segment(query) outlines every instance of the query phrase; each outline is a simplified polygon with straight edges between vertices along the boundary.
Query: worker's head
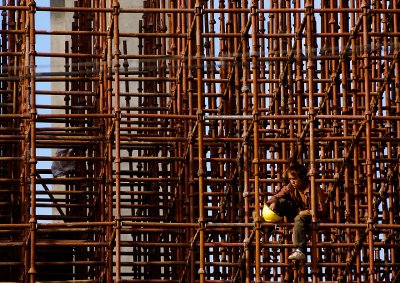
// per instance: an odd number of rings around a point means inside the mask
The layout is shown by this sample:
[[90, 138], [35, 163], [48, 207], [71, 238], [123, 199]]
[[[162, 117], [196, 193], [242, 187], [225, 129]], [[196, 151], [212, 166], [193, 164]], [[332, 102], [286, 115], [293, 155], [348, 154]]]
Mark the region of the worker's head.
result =
[[287, 169], [284, 175], [284, 180], [286, 184], [290, 184], [295, 188], [303, 187], [308, 181], [307, 173], [307, 169], [304, 165], [298, 164], [293, 164]]

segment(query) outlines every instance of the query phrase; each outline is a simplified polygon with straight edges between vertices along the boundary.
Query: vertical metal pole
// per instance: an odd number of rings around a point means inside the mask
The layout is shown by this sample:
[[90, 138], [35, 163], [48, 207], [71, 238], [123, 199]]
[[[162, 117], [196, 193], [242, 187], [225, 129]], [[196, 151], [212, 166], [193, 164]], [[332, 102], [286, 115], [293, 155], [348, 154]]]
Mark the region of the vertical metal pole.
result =
[[197, 111], [198, 133], [198, 159], [199, 157], [198, 166], [199, 166], [198, 171], [199, 185], [198, 183], [199, 195], [199, 227], [200, 231], [199, 235], [200, 239], [199, 246], [200, 244], [199, 261], [200, 264], [199, 269], [199, 273], [200, 283], [205, 283], [205, 230], [204, 207], [204, 180], [205, 170], [204, 165], [203, 140], [204, 114], [203, 109], [204, 105], [203, 100], [203, 82], [202, 78], [203, 74], [202, 47], [203, 49], [202, 36], [202, 4], [200, 0], [196, 0], [195, 8], [196, 26], [196, 49], [197, 93]]
[[[245, 223], [247, 224], [249, 221], [249, 216], [251, 212], [250, 207], [250, 200], [251, 202], [250, 193], [250, 180], [251, 168], [248, 166], [249, 162], [249, 147], [247, 139], [246, 141], [243, 141], [243, 182], [244, 180], [243, 189], [244, 210], [245, 214]], [[243, 36], [241, 40], [242, 50], [242, 86], [241, 91], [243, 94], [243, 115], [248, 115], [248, 101], [249, 97], [248, 95], [250, 90], [248, 85], [247, 80], [249, 76], [248, 61], [249, 60], [247, 51], [249, 43], [247, 38]], [[245, 282], [250, 283], [252, 279], [253, 274], [251, 268], [252, 261], [249, 245], [245, 245], [245, 256], [246, 260], [245, 267]], [[246, 31], [246, 24], [248, 20], [246, 15], [247, 14], [243, 13], [241, 18], [242, 22], [242, 32]], [[246, 225], [244, 236], [246, 240], [250, 238], [251, 230]], [[249, 131], [248, 121], [246, 119], [243, 123], [243, 133]], [[242, 7], [246, 6], [247, 2], [246, 0], [242, 0]], [[255, 209], [257, 217], [259, 216], [259, 211]], [[255, 202], [257, 203], [257, 198]]]
[[370, 93], [370, 61], [369, 57], [370, 45], [370, 40], [368, 31], [369, 27], [368, 19], [369, 17], [369, 1], [363, 0], [361, 4], [363, 15], [362, 40], [363, 44], [362, 48], [363, 52], [363, 67], [364, 83], [365, 99], [366, 135], [366, 162], [367, 184], [368, 223], [368, 238], [369, 260], [369, 279], [370, 283], [374, 283], [374, 275], [375, 271], [374, 262], [374, 254], [373, 231], [374, 222], [373, 207], [373, 198], [372, 194], [373, 186], [373, 174], [372, 170], [373, 164], [372, 165], [371, 138], [372, 116], [370, 105], [371, 100]]
[[[194, 180], [195, 156], [193, 133], [195, 126], [193, 120], [185, 121], [186, 124], [187, 122], [188, 138], [189, 163], [188, 167], [188, 175], [189, 183], [188, 181], [189, 203], [189, 222], [194, 224], [195, 220], [195, 192], [196, 188]], [[187, 88], [186, 87], [187, 94], [188, 114], [193, 116], [194, 106], [194, 72], [193, 63], [194, 59], [192, 54], [194, 53], [194, 45], [196, 44], [195, 40], [197, 37], [197, 32], [193, 39], [193, 35], [189, 35], [187, 42]], [[196, 276], [195, 263], [196, 259], [195, 256], [194, 249], [191, 250], [190, 265], [190, 273], [189, 271], [185, 279], [190, 280]], [[188, 16], [188, 29], [193, 22], [197, 21], [196, 15], [193, 16], [191, 12]], [[189, 238], [188, 236], [189, 241], [194, 241], [195, 233], [194, 229], [190, 229]], [[192, 8], [193, 4], [192, 0], [189, 0], [188, 7]]]
[[[354, 222], [358, 225], [360, 222], [360, 173], [359, 169], [360, 165], [359, 158], [359, 145], [356, 143], [353, 150], [353, 170], [354, 196]], [[351, 80], [352, 98], [353, 105], [352, 114], [357, 116], [358, 112], [357, 93], [359, 86], [358, 74], [357, 53], [357, 39], [354, 35], [351, 39], [351, 64], [353, 68]], [[357, 274], [361, 274], [361, 262], [360, 253], [361, 252], [357, 251], [355, 262], [355, 271]], [[356, 25], [356, 19], [354, 14], [350, 14], [350, 26], [353, 27]], [[360, 231], [357, 229], [355, 232], [355, 239], [360, 239]], [[357, 123], [353, 122], [352, 132], [357, 132]], [[354, 1], [350, 1], [350, 8], [354, 8]], [[359, 283], [360, 281], [360, 276], [358, 276], [356, 280]], [[335, 197], [339, 198], [339, 194]], [[341, 276], [338, 278], [342, 279]], [[337, 269], [340, 271], [340, 268]]]
[[121, 205], [120, 182], [121, 165], [120, 146], [120, 127], [121, 119], [120, 96], [120, 79], [119, 75], [120, 69], [120, 51], [119, 44], [120, 46], [119, 31], [119, 23], [120, 5], [118, 0], [113, 0], [112, 6], [113, 10], [113, 28], [114, 50], [113, 58], [114, 84], [115, 94], [114, 92], [115, 100], [114, 106], [115, 126], [115, 161], [114, 159], [115, 167], [115, 179], [116, 209], [115, 213], [116, 229], [116, 260], [116, 282], [121, 282]]
[[[30, 211], [29, 194], [30, 190], [29, 183], [30, 160], [29, 159], [30, 143], [29, 136], [26, 134], [30, 126], [30, 119], [23, 119], [21, 123], [22, 123], [25, 136], [22, 140], [21, 152], [25, 157], [22, 164], [20, 181], [21, 195], [21, 207], [20, 211], [21, 215], [21, 223], [24, 224], [28, 223], [30, 215]], [[21, 99], [24, 105], [29, 105], [30, 93], [27, 86], [29, 85], [29, 50], [27, 47], [23, 55], [15, 62], [15, 66], [19, 69], [15, 74], [22, 75], [24, 78], [22, 82], [23, 86], [20, 91]], [[22, 274], [22, 280], [25, 282], [29, 282], [30, 254], [30, 246], [28, 244], [22, 248], [21, 259], [24, 265], [21, 269]], [[29, 21], [29, 19], [26, 11], [20, 11], [20, 17], [21, 21], [20, 25], [25, 27]], [[15, 107], [15, 113], [21, 112], [21, 114], [28, 115], [29, 107]], [[29, 37], [26, 33], [23, 37], [22, 43], [29, 44]], [[27, 229], [24, 229], [23, 236], [25, 239], [29, 239], [28, 236], [31, 232]], [[16, 87], [13, 94], [13, 100], [16, 101], [17, 91]], [[24, 62], [26, 64], [21, 66]], [[17, 65], [18, 62], [21, 65]]]
[[[97, 64], [99, 69], [98, 94], [98, 99], [99, 103], [98, 108], [99, 114], [104, 114], [104, 101], [107, 88], [106, 85], [107, 81], [106, 76], [106, 61], [104, 57], [99, 59]], [[104, 181], [105, 170], [106, 166], [106, 160], [104, 160], [98, 170], [102, 178], [98, 181], [99, 203], [100, 206], [99, 217], [100, 222], [106, 222], [106, 196], [105, 191], [107, 187]], [[106, 263], [104, 267], [100, 271], [101, 276], [106, 280], [110, 280], [109, 273], [112, 277], [112, 269], [110, 273], [107, 252], [107, 247], [105, 244], [105, 248], [102, 248], [100, 254], [100, 259]], [[98, 12], [96, 15], [97, 22], [96, 20], [98, 31], [105, 31], [105, 13]], [[104, 51], [107, 39], [99, 36], [97, 39], [97, 53], [100, 54]], [[99, 236], [99, 240], [102, 244], [107, 242], [106, 233], [109, 228], [105, 227], [101, 227], [102, 232]], [[107, 150], [107, 145], [103, 140], [99, 145], [99, 155], [104, 157]], [[104, 124], [104, 119], [100, 119], [99, 125], [104, 131], [99, 133], [105, 137], [107, 136], [106, 128]], [[103, 0], [96, 0], [98, 8], [104, 8], [105, 6]]]
[[[253, 123], [254, 127], [253, 131], [254, 137], [254, 155], [252, 163], [253, 163], [254, 179], [254, 188], [255, 194], [254, 198], [255, 202], [255, 210], [258, 214], [260, 210], [259, 197], [259, 178], [260, 180], [259, 171], [259, 118], [260, 114], [259, 109], [259, 98], [258, 94], [259, 88], [258, 84], [259, 64], [258, 60], [259, 58], [258, 29], [258, 15], [257, 10], [258, 4], [258, 0], [252, 0], [250, 8], [251, 16], [251, 20], [252, 32], [251, 36], [252, 44], [251, 56], [252, 60], [253, 92]], [[260, 221], [255, 221], [255, 261], [256, 275], [255, 282], [261, 282], [260, 271]]]
[[[394, 92], [395, 110], [397, 114], [400, 113], [400, 88], [398, 87], [400, 84], [400, 65], [398, 59], [391, 63], [396, 65], [394, 65], [394, 71], [397, 75], [395, 77], [395, 88]], [[394, 52], [394, 58], [398, 58], [399, 54], [399, 36], [392, 37], [395, 46], [397, 47]], [[392, 197], [393, 200], [397, 199], [398, 202], [400, 195], [398, 188], [398, 180], [397, 183], [392, 185], [395, 187], [393, 191], [395, 193]], [[393, 121], [394, 130], [397, 130], [397, 138], [400, 138], [400, 120]], [[395, 211], [395, 207], [397, 207], [397, 213], [399, 213], [399, 204], [396, 205], [394, 201], [390, 204], [392, 207], [391, 214], [396, 215]], [[400, 252], [398, 250], [392, 254], [392, 259], [398, 261], [400, 256]], [[400, 19], [398, 13], [393, 13], [393, 23], [398, 23]], [[393, 4], [393, 9], [398, 9], [400, 5], [397, 1], [391, 1]], [[398, 24], [394, 24], [393, 29], [394, 33], [398, 34], [399, 30]], [[397, 145], [396, 150], [396, 156], [398, 157], [400, 154], [400, 145]], [[399, 174], [400, 169], [397, 165], [397, 170], [392, 174]], [[400, 270], [398, 267], [396, 278], [399, 278], [400, 274]], [[393, 223], [393, 217], [390, 222]]]
[[[105, 48], [104, 66], [105, 76], [105, 108], [108, 114], [112, 114], [112, 93], [113, 81], [112, 58], [112, 51], [114, 46], [112, 44], [112, 37], [110, 33], [107, 34]], [[106, 210], [107, 216], [106, 218], [109, 222], [113, 221], [114, 212], [113, 209], [113, 170], [112, 166], [113, 162], [113, 148], [111, 138], [106, 138], [107, 143], [106, 146], [107, 150], [106, 173], [106, 202], [107, 206]], [[109, 245], [107, 245], [107, 280], [112, 282], [113, 278], [114, 259], [113, 258], [113, 246], [110, 244], [113, 243], [113, 227], [107, 225], [106, 232], [106, 238], [108, 241]], [[107, 118], [105, 129], [107, 136], [110, 137], [113, 126], [112, 119]], [[107, 22], [112, 16], [108, 17], [108, 13], [104, 19], [105, 29], [110, 29], [109, 22]], [[111, 1], [105, 0], [105, 7], [111, 7]]]
[[312, 247], [311, 245], [312, 268], [312, 282], [317, 282], [317, 262], [316, 233], [316, 226], [317, 218], [316, 214], [317, 206], [316, 196], [317, 198], [315, 179], [316, 170], [315, 165], [315, 127], [318, 123], [315, 123], [314, 100], [314, 78], [315, 74], [314, 49], [315, 42], [314, 41], [314, 21], [315, 21], [313, 12], [314, 6], [314, 0], [307, 0], [305, 4], [306, 23], [307, 33], [306, 43], [307, 51], [307, 66], [308, 88], [309, 129], [310, 139], [309, 151], [310, 167], [311, 197], [312, 230], [311, 228], [311, 239]]
[[29, 57], [28, 64], [30, 79], [27, 84], [30, 102], [28, 102], [30, 109], [30, 155], [29, 159], [30, 167], [30, 190], [31, 202], [30, 217], [29, 221], [30, 225], [30, 264], [29, 275], [31, 283], [35, 283], [36, 271], [35, 263], [36, 253], [36, 228], [37, 224], [36, 211], [36, 166], [37, 162], [36, 155], [36, 119], [37, 115], [36, 108], [36, 80], [35, 57], [36, 53], [35, 46], [36, 41], [35, 32], [35, 22], [36, 4], [34, 0], [30, 0], [28, 5], [29, 7]]

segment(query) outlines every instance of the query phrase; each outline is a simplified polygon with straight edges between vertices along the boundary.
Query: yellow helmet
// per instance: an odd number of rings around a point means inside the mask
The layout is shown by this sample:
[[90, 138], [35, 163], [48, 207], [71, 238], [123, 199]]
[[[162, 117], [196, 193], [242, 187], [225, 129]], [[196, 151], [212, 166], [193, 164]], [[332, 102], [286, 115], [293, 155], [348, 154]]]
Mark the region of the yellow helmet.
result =
[[270, 222], [274, 223], [278, 222], [283, 218], [277, 214], [268, 207], [265, 203], [262, 211], [262, 215], [264, 219], [266, 222]]

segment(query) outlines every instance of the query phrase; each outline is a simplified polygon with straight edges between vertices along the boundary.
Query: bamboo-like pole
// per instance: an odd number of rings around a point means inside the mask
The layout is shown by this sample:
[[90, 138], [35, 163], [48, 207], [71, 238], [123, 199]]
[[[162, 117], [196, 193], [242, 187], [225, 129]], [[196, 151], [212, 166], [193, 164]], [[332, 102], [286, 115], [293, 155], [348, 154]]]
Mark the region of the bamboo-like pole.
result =
[[36, 72], [35, 68], [36, 64], [35, 57], [36, 47], [35, 24], [36, 3], [32, 0], [30, 0], [28, 4], [29, 9], [28, 16], [29, 37], [26, 41], [28, 45], [27, 52], [29, 52], [28, 59], [28, 68], [27, 72], [30, 76], [30, 79], [27, 83], [29, 98], [30, 129], [30, 153], [29, 158], [30, 168], [30, 197], [31, 205], [29, 222], [30, 224], [30, 240], [29, 244], [30, 252], [30, 262], [29, 260], [30, 267], [28, 272], [29, 274], [29, 282], [33, 283], [36, 282], [36, 227], [37, 223], [36, 212], [36, 166], [37, 162], [36, 157], [36, 114], [37, 116], [36, 107]]
[[115, 240], [116, 252], [116, 276], [115, 278], [116, 282], [121, 282], [121, 208], [120, 179], [121, 164], [120, 133], [121, 114], [120, 101], [120, 61], [119, 54], [120, 56], [119, 18], [120, 10], [119, 12], [120, 5], [118, 0], [113, 0], [112, 3], [113, 11], [112, 15], [113, 39], [114, 46], [113, 51], [113, 62], [114, 84], [114, 115], [115, 147], [115, 157], [114, 161], [115, 167], [115, 191], [116, 199], [115, 210], [116, 232]]
[[[258, 1], [252, 0], [250, 5], [251, 9], [251, 20], [252, 32], [251, 36], [252, 42], [251, 54], [253, 86], [252, 90], [253, 94], [253, 109], [252, 113], [253, 117], [253, 121], [254, 149], [253, 147], [254, 154], [252, 162], [253, 166], [254, 182], [254, 191], [255, 205], [254, 205], [257, 216], [260, 210], [259, 193], [260, 188], [259, 183], [260, 178], [259, 173], [259, 150], [258, 146], [259, 142], [259, 115], [260, 117], [259, 108], [259, 102], [258, 93], [259, 91], [258, 74], [259, 63], [257, 59], [259, 52], [257, 36], [258, 26], [258, 15], [256, 10], [258, 6]], [[256, 282], [261, 282], [260, 270], [260, 221], [256, 218], [255, 236], [255, 265], [256, 271], [255, 278]]]
[[198, 198], [199, 214], [198, 221], [200, 226], [199, 229], [199, 242], [200, 246], [199, 255], [199, 271], [198, 269], [200, 283], [205, 283], [205, 251], [204, 247], [205, 239], [205, 220], [204, 207], [205, 203], [204, 194], [205, 188], [204, 184], [205, 174], [205, 164], [203, 160], [204, 156], [203, 148], [204, 126], [204, 116], [203, 107], [204, 103], [203, 96], [203, 70], [202, 68], [203, 64], [202, 57], [203, 41], [201, 33], [202, 27], [202, 17], [201, 17], [203, 5], [199, 0], [196, 0], [195, 7], [195, 20], [196, 42], [196, 78], [197, 86], [196, 84], [197, 94], [197, 117], [198, 155], [198, 190], [199, 200]]
[[[109, 119], [105, 119], [105, 133], [108, 137], [106, 141], [106, 158], [107, 158], [105, 171], [106, 185], [106, 200], [105, 198], [106, 205], [105, 216], [106, 221], [115, 221], [113, 201], [113, 157], [111, 153], [113, 150], [112, 140], [110, 137], [113, 131], [113, 124], [112, 117], [109, 117]], [[112, 108], [113, 102], [112, 98], [113, 80], [113, 74], [112, 59], [114, 46], [111, 33], [109, 33], [104, 45], [103, 56], [104, 74], [104, 84], [105, 88], [104, 107], [105, 111], [108, 115], [112, 115]], [[114, 266], [113, 251], [115, 246], [114, 243], [115, 231], [114, 227], [107, 227], [106, 232], [106, 236], [105, 238], [108, 243], [106, 254], [106, 261], [107, 267], [105, 276], [107, 281], [113, 280]], [[113, 14], [107, 14], [103, 17], [104, 27], [107, 31], [111, 31], [112, 26], [111, 25], [113, 18]], [[112, 7], [112, 1], [103, 0], [103, 7]]]
[[312, 245], [311, 252], [311, 256], [313, 264], [311, 272], [312, 274], [312, 282], [315, 283], [318, 281], [317, 274], [318, 272], [316, 264], [317, 260], [317, 251], [315, 248], [317, 240], [316, 235], [316, 224], [318, 220], [316, 213], [317, 211], [317, 192], [318, 188], [315, 182], [316, 176], [315, 151], [316, 153], [315, 136], [315, 129], [317, 125], [315, 118], [315, 110], [314, 106], [315, 102], [314, 93], [316, 91], [314, 82], [315, 72], [315, 51], [314, 47], [316, 46], [315, 40], [313, 32], [315, 29], [315, 20], [313, 11], [314, 5], [314, 1], [310, 0], [305, 3], [306, 12], [305, 15], [307, 19], [306, 27], [308, 32], [307, 33], [306, 43], [307, 51], [307, 66], [308, 88], [308, 104], [310, 140], [309, 151], [310, 164], [309, 165], [309, 170], [311, 189], [311, 215], [312, 219], [311, 232], [311, 241]]
[[[244, 204], [245, 222], [246, 224], [250, 222], [251, 208], [251, 183], [250, 185], [251, 168], [248, 166], [250, 157], [249, 153], [250, 149], [247, 140], [244, 140], [243, 145], [243, 196]], [[247, 83], [247, 79], [250, 74], [249, 66], [248, 62], [250, 58], [248, 58], [247, 50], [249, 50], [249, 43], [247, 38], [243, 37], [241, 38], [242, 54], [242, 66], [244, 66], [243, 70], [242, 79], [242, 85], [241, 90], [243, 97], [243, 116], [249, 115], [248, 111], [249, 107], [249, 96], [250, 88]], [[252, 278], [251, 269], [251, 265], [253, 261], [251, 257], [251, 253], [249, 247], [245, 245], [245, 270], [244, 274], [246, 283], [250, 283]], [[246, 25], [249, 21], [246, 13], [242, 13], [241, 17], [242, 25], [241, 29], [242, 31], [246, 29]], [[246, 227], [244, 236], [247, 241], [250, 241], [251, 232], [250, 228]], [[243, 124], [243, 131], [247, 133], [250, 129], [248, 121], [244, 119]], [[258, 218], [259, 211], [255, 208], [254, 210]], [[242, 6], [246, 6], [246, 1], [242, 1]]]
[[368, 207], [367, 214], [367, 222], [369, 226], [368, 239], [370, 255], [369, 256], [369, 262], [368, 277], [370, 283], [375, 282], [374, 254], [372, 251], [374, 250], [373, 227], [374, 222], [373, 209], [373, 179], [372, 164], [371, 139], [372, 117], [373, 113], [371, 111], [370, 105], [371, 101], [370, 92], [371, 85], [370, 84], [370, 66], [371, 66], [369, 57], [370, 45], [370, 39], [368, 31], [369, 27], [368, 20], [369, 14], [368, 12], [370, 8], [367, 1], [362, 1], [361, 6], [363, 10], [362, 33], [363, 67], [363, 74], [364, 84], [363, 84], [365, 95], [365, 104], [366, 108], [365, 110], [366, 124], [365, 128], [366, 142], [366, 158], [367, 192], [367, 203]]

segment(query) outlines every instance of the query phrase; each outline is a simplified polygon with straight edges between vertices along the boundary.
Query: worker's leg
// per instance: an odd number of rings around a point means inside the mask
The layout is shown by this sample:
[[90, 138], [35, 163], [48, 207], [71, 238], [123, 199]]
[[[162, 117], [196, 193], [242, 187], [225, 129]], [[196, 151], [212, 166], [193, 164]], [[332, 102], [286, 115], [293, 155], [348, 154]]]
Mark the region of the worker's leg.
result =
[[305, 260], [306, 258], [306, 234], [310, 227], [311, 219], [311, 214], [309, 213], [304, 213], [297, 215], [294, 219], [294, 227], [293, 229], [294, 243], [297, 247], [297, 248], [288, 258], [288, 259], [295, 260]]
[[311, 214], [309, 213], [298, 214], [294, 219], [294, 226], [293, 230], [294, 238], [294, 243], [297, 247], [299, 249], [304, 253], [306, 252], [306, 237], [307, 233], [310, 228], [311, 220]]

